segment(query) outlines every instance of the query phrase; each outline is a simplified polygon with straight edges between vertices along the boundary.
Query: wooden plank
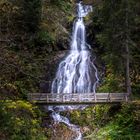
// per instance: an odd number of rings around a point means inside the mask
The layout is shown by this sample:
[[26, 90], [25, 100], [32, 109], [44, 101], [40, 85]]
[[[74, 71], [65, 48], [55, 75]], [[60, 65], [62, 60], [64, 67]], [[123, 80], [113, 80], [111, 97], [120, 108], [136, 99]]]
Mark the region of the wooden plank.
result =
[[127, 101], [127, 93], [95, 93], [97, 94], [91, 93], [77, 93], [79, 94], [73, 93], [69, 93], [71, 94], [65, 93], [59, 93], [61, 94], [53, 93], [54, 94], [46, 93], [30, 93], [28, 96], [28, 100], [32, 102], [33, 101], [40, 103], [52, 104], [53, 103], [61, 104], [66, 103], [70, 104], [73, 103], [77, 104], [86, 103], [88, 104], [93, 103], [107, 103], [118, 102]]

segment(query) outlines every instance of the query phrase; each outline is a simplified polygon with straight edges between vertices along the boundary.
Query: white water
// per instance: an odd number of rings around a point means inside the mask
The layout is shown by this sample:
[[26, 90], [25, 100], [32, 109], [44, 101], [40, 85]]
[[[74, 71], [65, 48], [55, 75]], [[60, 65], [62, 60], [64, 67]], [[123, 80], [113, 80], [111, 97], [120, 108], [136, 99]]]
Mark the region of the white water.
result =
[[[68, 93], [66, 94], [73, 93], [94, 93], [96, 92], [96, 88], [99, 80], [98, 77], [97, 69], [94, 63], [95, 58], [93, 58], [91, 53], [90, 52], [89, 45], [86, 44], [86, 37], [85, 27], [83, 19], [88, 13], [92, 11], [92, 6], [82, 5], [81, 2], [77, 4], [77, 18], [75, 22], [74, 23], [72, 37], [71, 45], [71, 49], [68, 55], [60, 64], [57, 71], [56, 76], [52, 84], [52, 94], [59, 93]], [[72, 131], [76, 132], [77, 136], [74, 140], [82, 140], [82, 135], [79, 127], [70, 123], [69, 119], [60, 115], [60, 112], [68, 110], [84, 108], [83, 106], [49, 106], [49, 110], [52, 110], [52, 116], [55, 122], [62, 122], [66, 124]]]

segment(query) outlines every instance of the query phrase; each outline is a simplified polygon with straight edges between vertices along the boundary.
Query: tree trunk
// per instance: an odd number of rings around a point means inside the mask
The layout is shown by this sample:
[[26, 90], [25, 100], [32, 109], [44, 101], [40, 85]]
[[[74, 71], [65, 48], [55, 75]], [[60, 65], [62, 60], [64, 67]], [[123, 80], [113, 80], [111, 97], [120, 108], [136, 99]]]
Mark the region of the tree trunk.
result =
[[128, 39], [126, 42], [126, 80], [125, 78], [126, 84], [126, 89], [129, 97], [130, 95], [131, 97], [131, 86], [130, 73], [130, 57], [128, 43]]
[[129, 26], [128, 19], [129, 17], [128, 16], [129, 12], [128, 14], [129, 10], [129, 2], [127, 0], [125, 1], [126, 3], [126, 17], [125, 21], [126, 27], [126, 39], [125, 43], [126, 57], [126, 79], [125, 77], [126, 84], [126, 88], [129, 98], [130, 100], [131, 98], [131, 94], [132, 96], [131, 91], [131, 87], [130, 72], [130, 59], [129, 44], [129, 35], [130, 31], [129, 33]]

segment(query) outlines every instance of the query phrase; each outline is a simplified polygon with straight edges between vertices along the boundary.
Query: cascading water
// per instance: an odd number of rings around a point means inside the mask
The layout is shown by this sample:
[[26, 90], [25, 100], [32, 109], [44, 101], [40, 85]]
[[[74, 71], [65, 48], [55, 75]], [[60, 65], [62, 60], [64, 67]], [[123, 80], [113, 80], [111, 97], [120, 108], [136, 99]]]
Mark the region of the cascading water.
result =
[[[68, 55], [60, 64], [57, 71], [56, 76], [52, 84], [52, 94], [59, 93], [68, 93], [66, 94], [73, 93], [95, 93], [96, 88], [99, 80], [98, 78], [97, 69], [94, 63], [95, 58], [93, 58], [90, 52], [90, 48], [88, 44], [86, 42], [86, 37], [85, 27], [83, 19], [88, 13], [92, 11], [92, 7], [87, 5], [82, 5], [81, 1], [80, 3], [77, 4], [77, 17], [75, 22], [74, 23], [72, 38], [71, 45], [71, 49]], [[80, 107], [78, 106], [49, 106], [49, 110], [52, 110], [52, 116], [55, 122], [62, 122], [66, 124], [69, 128], [77, 133], [77, 138], [76, 136], [75, 140], [80, 140], [82, 139], [82, 135], [80, 131], [80, 128], [75, 125], [71, 124], [67, 118], [60, 115], [60, 112], [72, 109], [77, 109]]]

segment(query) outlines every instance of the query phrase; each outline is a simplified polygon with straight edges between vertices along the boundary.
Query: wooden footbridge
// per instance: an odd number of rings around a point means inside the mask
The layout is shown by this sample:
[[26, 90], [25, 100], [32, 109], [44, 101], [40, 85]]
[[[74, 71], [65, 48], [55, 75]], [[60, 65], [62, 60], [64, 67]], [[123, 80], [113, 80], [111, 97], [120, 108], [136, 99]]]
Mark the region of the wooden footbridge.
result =
[[128, 100], [128, 94], [126, 93], [66, 93], [59, 93], [61, 94], [55, 93], [31, 93], [29, 94], [28, 95], [28, 100], [31, 102], [37, 103], [37, 104], [60, 105], [68, 105], [85, 104], [111, 104], [116, 103], [127, 102]]

